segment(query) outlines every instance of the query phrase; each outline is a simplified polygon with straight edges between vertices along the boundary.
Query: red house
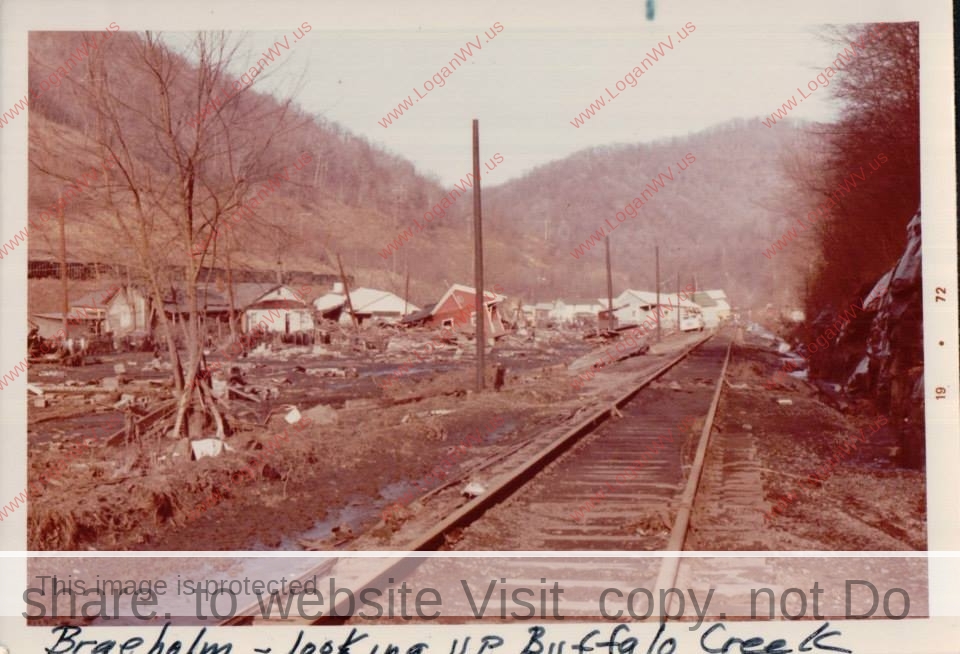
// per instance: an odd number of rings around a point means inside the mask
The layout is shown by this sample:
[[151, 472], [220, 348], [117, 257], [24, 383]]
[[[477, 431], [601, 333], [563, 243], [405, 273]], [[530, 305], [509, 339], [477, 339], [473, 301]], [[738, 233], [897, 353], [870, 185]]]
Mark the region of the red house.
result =
[[[476, 293], [475, 288], [454, 284], [437, 303], [424, 312], [421, 319], [423, 324], [442, 328], [447, 327], [472, 334], [476, 328]], [[485, 317], [485, 332], [488, 338], [496, 338], [506, 332], [501, 320], [500, 305], [507, 297], [494, 292], [484, 291]], [[498, 284], [494, 286], [497, 291], [501, 290]]]

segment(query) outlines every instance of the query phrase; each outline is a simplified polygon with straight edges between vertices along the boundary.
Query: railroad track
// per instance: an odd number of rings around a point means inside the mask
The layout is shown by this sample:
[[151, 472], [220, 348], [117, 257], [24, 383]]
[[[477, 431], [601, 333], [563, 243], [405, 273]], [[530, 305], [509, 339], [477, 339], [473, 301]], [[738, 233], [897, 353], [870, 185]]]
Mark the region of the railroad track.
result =
[[[612, 402], [593, 412], [546, 444], [527, 443], [537, 451], [510, 450], [520, 462], [495, 478], [482, 496], [466, 502], [403, 548], [409, 552], [441, 550], [602, 551], [682, 550], [733, 338], [731, 334], [709, 335], [637, 382]], [[613, 584], [624, 570], [599, 575], [595, 582], [582, 582], [584, 572], [596, 566], [563, 560], [538, 561], [536, 575], [528, 560], [479, 559], [458, 560], [455, 571], [446, 559], [406, 557], [367, 559], [350, 558], [328, 559], [302, 577], [336, 575], [338, 587], [367, 588], [391, 586], [404, 578], [441, 576], [449, 580], [470, 575], [489, 579], [491, 574], [503, 578], [507, 592], [518, 586], [536, 587], [547, 574], [553, 581], [566, 570], [560, 586], [587, 591], [605, 577]], [[630, 572], [632, 585], [671, 587], [677, 575], [678, 559], [662, 558], [652, 565], [648, 559]], [[283, 620], [263, 618], [255, 605], [222, 623], [231, 625], [281, 622], [285, 624], [340, 624], [349, 620], [328, 615], [312, 621], [292, 615]], [[347, 614], [347, 601], [336, 603], [336, 614]], [[577, 607], [578, 601], [565, 598], [564, 605]]]
[[[765, 557], [721, 558], [671, 556], [684, 550], [702, 473], [721, 488], [721, 501], [743, 514], [743, 527], [749, 531], [760, 514], [755, 503], [762, 500], [762, 484], [745, 434], [721, 434], [712, 448], [710, 438], [734, 339], [729, 332], [708, 336], [645, 377], [603, 409], [596, 410], [559, 435], [518, 444], [494, 458], [516, 463], [492, 480], [484, 496], [465, 501], [396, 551], [377, 557], [330, 557], [300, 579], [335, 577], [337, 588], [382, 589], [381, 604], [404, 584], [413, 589], [435, 588], [443, 598], [441, 622], [475, 618], [482, 603], [485, 619], [535, 618], [549, 621], [547, 596], [552, 589], [563, 588], [562, 615], [568, 620], [627, 619], [658, 620], [661, 614], [689, 619], [694, 613], [689, 596], [684, 608], [673, 589], [695, 589], [701, 602], [713, 594], [710, 616], [722, 618], [752, 616], [751, 589], [773, 586], [778, 595], [797, 583], [773, 572]], [[355, 615], [363, 607], [340, 595], [334, 599], [318, 584], [329, 600], [324, 615], [310, 620], [291, 612], [283, 619], [262, 617], [256, 605], [222, 624], [371, 625], [367, 614]], [[529, 588], [540, 614], [510, 614], [529, 606], [516, 603], [514, 592]], [[597, 615], [605, 589], [618, 589], [621, 597], [609, 596], [604, 607], [613, 614]], [[378, 618], [378, 623], [410, 624], [410, 617]], [[697, 534], [692, 547], [701, 550], [710, 531]], [[792, 570], [808, 582], [809, 569]], [[714, 460], [704, 474], [708, 447]], [[630, 590], [650, 591], [633, 600]], [[500, 556], [468, 555], [477, 552], [498, 552]], [[658, 551], [654, 556], [637, 556], [644, 551]], [[457, 550], [440, 556], [437, 550]]]

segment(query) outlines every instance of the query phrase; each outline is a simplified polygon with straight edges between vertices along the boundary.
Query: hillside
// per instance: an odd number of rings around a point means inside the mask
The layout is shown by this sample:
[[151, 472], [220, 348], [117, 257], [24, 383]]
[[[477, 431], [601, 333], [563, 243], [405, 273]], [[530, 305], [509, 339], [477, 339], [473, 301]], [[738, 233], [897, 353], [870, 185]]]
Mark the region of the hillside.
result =
[[[690, 152], [697, 160], [642, 208], [639, 216], [623, 224], [611, 239], [616, 289], [629, 286], [653, 287], [653, 244], [660, 243], [662, 279], [672, 288], [678, 272], [688, 281], [695, 277], [700, 287], [724, 287], [737, 304], [751, 304], [793, 299], [792, 277], [780, 262], [770, 262], [760, 255], [790, 218], [769, 208], [787, 186], [781, 178], [780, 157], [811, 137], [804, 130], [785, 126], [771, 131], [751, 122], [732, 122], [685, 138], [646, 144], [598, 147], [546, 165], [519, 179], [483, 192], [487, 278], [527, 301], [576, 296], [593, 297], [605, 294], [602, 246], [576, 260], [569, 254], [606, 220], [638, 194], [651, 178]], [[379, 253], [387, 243], [450, 191], [416, 169], [414, 165], [353, 135], [339, 125], [254, 91], [239, 99], [265, 113], [286, 111], [290, 127], [278, 142], [270, 144], [266, 166], [278, 169], [308, 151], [313, 161], [258, 213], [258, 219], [239, 224], [232, 263], [239, 268], [336, 272], [336, 252], [360, 283], [402, 292], [405, 267], [409, 265], [412, 302], [431, 302], [450, 283], [472, 280], [471, 193], [386, 260]], [[67, 182], [97, 163], [96, 149], [89, 139], [97, 114], [86, 93], [90, 70], [124, 79], [133, 105], [156, 103], [148, 70], [136, 63], [142, 37], [123, 33], [99, 47], [100, 57], [87, 58], [58, 89], [48, 93], [30, 109], [30, 210], [33, 216], [54, 203]], [[66, 209], [68, 250], [74, 258], [137, 264], [105, 209], [108, 200], [103, 185], [92, 185]], [[30, 79], [33, 86], [91, 33], [34, 33], [30, 43]], [[144, 129], [142, 140], [131, 145], [139, 166], [163, 172], [161, 160]], [[55, 220], [29, 240], [37, 252], [57, 252]], [[171, 99], [175, 116], [187, 116], [191, 108], [186, 94]], [[199, 75], [195, 66], [182, 60], [183, 76]]]
[[[591, 149], [542, 167], [522, 179], [497, 188], [485, 198], [491, 220], [499, 229], [515, 231], [517, 247], [527, 256], [545, 262], [541, 293], [530, 274], [524, 276], [532, 293], [542, 298], [551, 294], [605, 296], [604, 248], [599, 244], [576, 259], [570, 254], [609, 219], [611, 225], [619, 225], [614, 216], [661, 173], [674, 175], [674, 182], [660, 178], [666, 185], [641, 207], [638, 217], [625, 220], [610, 237], [615, 290], [628, 286], [654, 288], [654, 245], [660, 244], [661, 283], [672, 290], [679, 271], [685, 284], [696, 276], [698, 287], [724, 288], [737, 304], [752, 305], [791, 299], [795, 278], [780, 263], [767, 260], [760, 254], [795, 215], [776, 209], [788, 187], [781, 171], [781, 157], [811, 137], [801, 129], [768, 130], [749, 121], [734, 121], [683, 139]], [[677, 164], [689, 152], [696, 160], [680, 173]], [[799, 200], [793, 212], [802, 209]]]

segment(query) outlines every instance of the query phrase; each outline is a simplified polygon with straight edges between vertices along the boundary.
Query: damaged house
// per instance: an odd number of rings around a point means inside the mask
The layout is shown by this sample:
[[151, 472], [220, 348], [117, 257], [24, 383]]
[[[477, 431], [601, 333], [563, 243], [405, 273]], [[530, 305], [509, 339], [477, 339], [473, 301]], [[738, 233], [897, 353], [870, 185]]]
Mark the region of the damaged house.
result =
[[[691, 300], [679, 300], [677, 293], [659, 293], [659, 305], [657, 294], [653, 292], [627, 289], [618, 296], [613, 298], [614, 314], [618, 328], [640, 325], [659, 312], [661, 316], [662, 327], [666, 329], [676, 325], [676, 312], [678, 306], [682, 308], [684, 315], [700, 314], [700, 307]], [[606, 321], [607, 312], [604, 308], [601, 312], [601, 321]], [[597, 300], [605, 307], [607, 301], [604, 297]], [[672, 318], [665, 318], [668, 314]]]
[[[473, 333], [476, 328], [476, 292], [474, 288], [454, 283], [438, 302], [417, 313], [412, 314], [403, 320], [403, 324], [418, 325], [440, 328], [456, 328], [463, 333]], [[484, 291], [485, 332], [488, 337], [495, 338], [503, 335], [506, 331], [502, 319], [500, 305], [508, 298], [495, 292]]]
[[[392, 323], [400, 322], [404, 315], [419, 311], [418, 307], [391, 292], [370, 288], [360, 287], [350, 291], [350, 303], [359, 325], [371, 320]], [[345, 325], [352, 322], [342, 282], [336, 282], [331, 292], [315, 300], [313, 305], [316, 312], [324, 319], [337, 320]]]
[[[303, 333], [312, 333], [314, 326], [313, 311], [310, 305], [289, 286], [275, 283], [238, 283], [233, 285], [233, 307], [242, 333], [247, 333], [256, 325], [261, 323], [267, 332], [287, 336]], [[197, 284], [198, 304], [200, 319], [205, 325], [207, 336], [221, 338], [229, 333], [230, 303], [229, 290], [222, 284]], [[190, 312], [183, 287], [170, 291], [164, 301], [164, 311], [173, 323], [189, 319]]]

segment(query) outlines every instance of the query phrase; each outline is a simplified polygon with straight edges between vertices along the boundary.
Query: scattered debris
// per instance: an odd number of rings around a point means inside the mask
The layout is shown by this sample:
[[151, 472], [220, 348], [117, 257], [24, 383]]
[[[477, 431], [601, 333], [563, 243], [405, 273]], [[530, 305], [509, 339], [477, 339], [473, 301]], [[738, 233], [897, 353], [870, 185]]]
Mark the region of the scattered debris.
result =
[[476, 482], [470, 482], [461, 492], [462, 495], [470, 498], [478, 497], [486, 493], [487, 489], [482, 485]]
[[332, 425], [338, 423], [337, 411], [328, 405], [321, 404], [304, 411], [303, 415], [311, 420], [313, 424], [324, 425]]
[[224, 450], [229, 451], [234, 451], [231, 447], [222, 440], [215, 438], [209, 438], [205, 439], [191, 441], [191, 447], [194, 459], [198, 460], [205, 457], [212, 457], [219, 456]]
[[285, 421], [289, 424], [295, 424], [301, 420], [301, 414], [297, 407], [290, 405], [289, 410], [284, 417]]

